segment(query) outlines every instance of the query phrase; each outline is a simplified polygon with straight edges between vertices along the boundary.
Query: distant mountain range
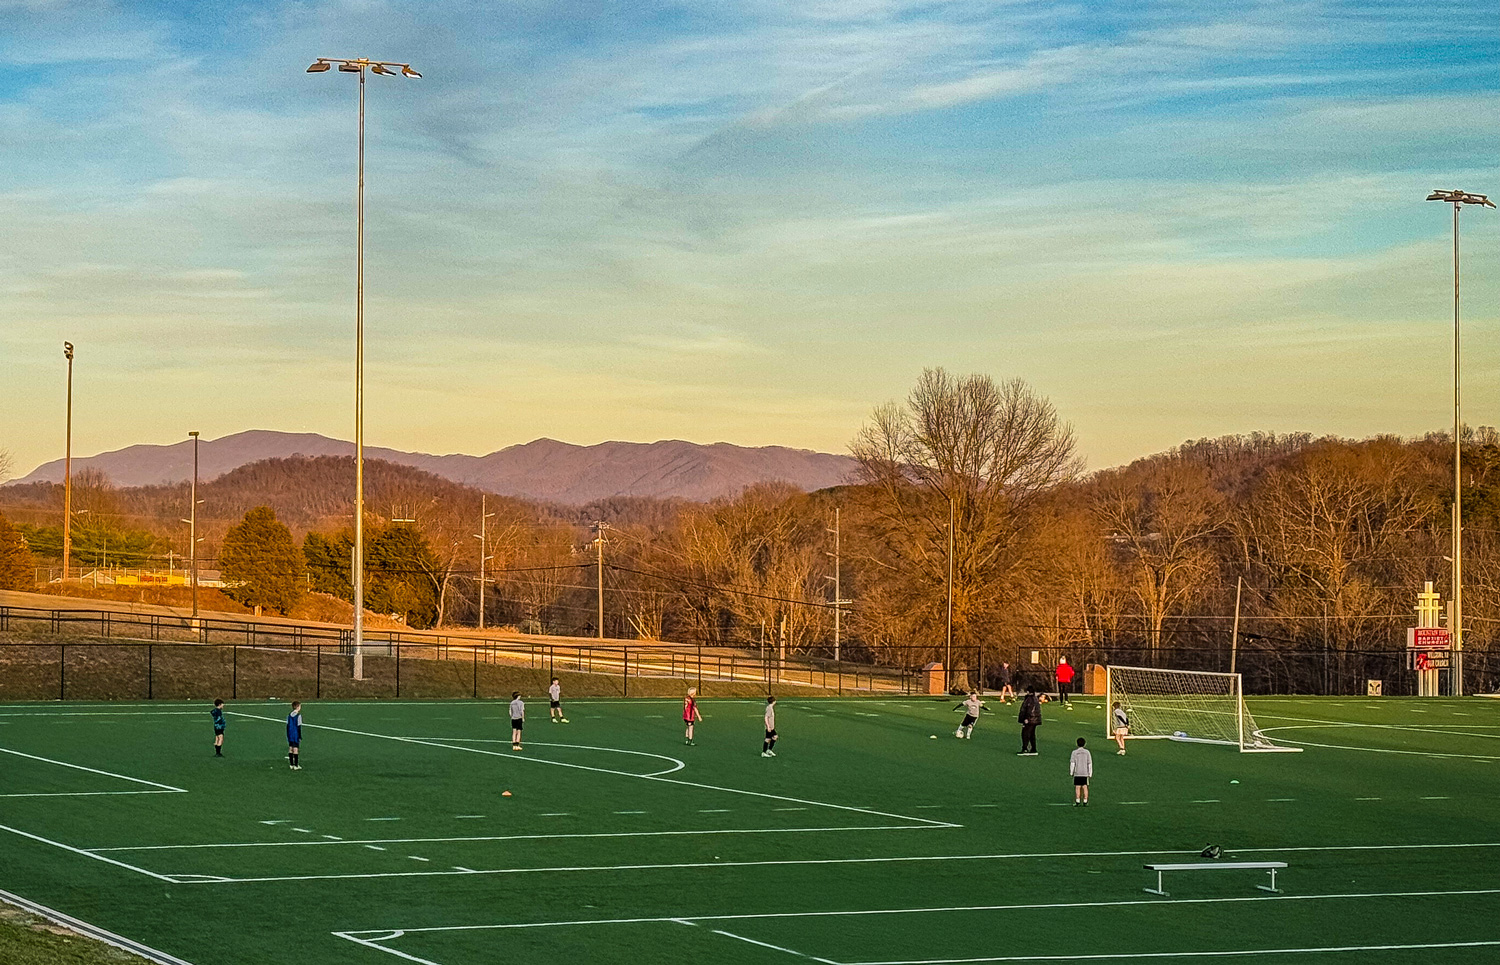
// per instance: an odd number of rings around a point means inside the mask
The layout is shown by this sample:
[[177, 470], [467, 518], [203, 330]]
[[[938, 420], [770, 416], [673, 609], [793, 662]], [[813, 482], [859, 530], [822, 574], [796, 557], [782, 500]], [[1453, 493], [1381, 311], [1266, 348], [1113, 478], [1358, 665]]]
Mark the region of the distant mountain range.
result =
[[[758, 482], [782, 481], [808, 491], [846, 483], [856, 465], [851, 457], [783, 447], [743, 447], [722, 443], [705, 445], [676, 440], [647, 443], [609, 442], [583, 447], [545, 438], [479, 456], [460, 454], [437, 455], [366, 446], [366, 457], [417, 468], [450, 480], [504, 495], [576, 506], [616, 496], [674, 497], [702, 501], [733, 494]], [[260, 460], [296, 456], [352, 456], [354, 444], [316, 434], [253, 430], [199, 443], [199, 478], [205, 481]], [[181, 482], [192, 478], [193, 448], [190, 440], [168, 445], [140, 445], [73, 460], [73, 470], [96, 469], [106, 474], [115, 485], [127, 487]], [[62, 482], [65, 463], [60, 459], [42, 465], [14, 483]]]

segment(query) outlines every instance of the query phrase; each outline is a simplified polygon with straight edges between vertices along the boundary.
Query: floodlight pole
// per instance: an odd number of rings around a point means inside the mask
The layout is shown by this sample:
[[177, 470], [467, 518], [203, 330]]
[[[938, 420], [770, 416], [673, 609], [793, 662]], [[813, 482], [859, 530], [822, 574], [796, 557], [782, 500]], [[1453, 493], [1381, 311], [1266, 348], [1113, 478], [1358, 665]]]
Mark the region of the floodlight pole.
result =
[[67, 365], [65, 468], [65, 500], [62, 545], [62, 561], [63, 569], [61, 585], [65, 585], [68, 578], [71, 546], [71, 425], [72, 399], [72, 384], [74, 349], [73, 343], [64, 341], [64, 352]]
[[485, 610], [485, 564], [488, 558], [487, 551], [487, 519], [495, 514], [487, 513], [487, 494], [481, 494], [481, 533], [475, 536], [481, 543], [479, 570], [479, 605], [478, 628], [481, 632], [484, 628]]
[[192, 616], [195, 621], [199, 618], [198, 584], [198, 573], [196, 547], [196, 509], [198, 502], [196, 494], [199, 476], [199, 431], [189, 431], [193, 441], [194, 470], [191, 489], [190, 524], [191, 593], [192, 597]]
[[603, 582], [605, 531], [609, 525], [601, 520], [596, 522], [596, 528], [597, 534], [595, 542], [598, 554], [597, 573], [597, 594], [598, 618], [597, 639], [604, 640], [604, 586]]
[[354, 598], [352, 675], [355, 680], [363, 680], [364, 596], [363, 534], [364, 493], [363, 482], [363, 400], [364, 334], [363, 318], [364, 298], [364, 222], [365, 84], [367, 71], [394, 76], [393, 67], [399, 67], [404, 77], [421, 77], [409, 64], [359, 59], [320, 58], [307, 69], [307, 73], [323, 73], [336, 64], [340, 72], [357, 73], [359, 78], [358, 123], [357, 251], [356, 328], [356, 363], [355, 438], [356, 498], [354, 514], [354, 545], [352, 549], [352, 575]]
[[1453, 207], [1452, 237], [1454, 343], [1454, 498], [1451, 521], [1452, 586], [1451, 591], [1452, 615], [1449, 628], [1452, 639], [1452, 665], [1450, 669], [1450, 691], [1453, 696], [1462, 696], [1462, 519], [1461, 496], [1461, 364], [1459, 218], [1460, 208], [1466, 204], [1495, 208], [1486, 196], [1455, 190], [1434, 190], [1426, 200], [1451, 203]]

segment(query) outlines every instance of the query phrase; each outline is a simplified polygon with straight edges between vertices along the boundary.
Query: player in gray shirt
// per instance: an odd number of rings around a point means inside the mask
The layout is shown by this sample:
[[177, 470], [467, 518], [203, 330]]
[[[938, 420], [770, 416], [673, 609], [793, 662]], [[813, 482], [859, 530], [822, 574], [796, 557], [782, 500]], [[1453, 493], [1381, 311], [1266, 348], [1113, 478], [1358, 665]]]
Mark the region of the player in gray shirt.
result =
[[1077, 740], [1077, 746], [1070, 756], [1069, 770], [1074, 782], [1075, 796], [1075, 806], [1088, 806], [1089, 780], [1092, 774], [1092, 760], [1091, 753], [1085, 748], [1086, 740], [1080, 736]]
[[765, 731], [763, 746], [762, 757], [775, 757], [774, 747], [778, 737], [775, 725], [775, 696], [768, 696], [764, 717]]
[[522, 751], [522, 734], [525, 711], [525, 705], [519, 692], [513, 692], [513, 698], [509, 705], [510, 715], [512, 722], [512, 751]]

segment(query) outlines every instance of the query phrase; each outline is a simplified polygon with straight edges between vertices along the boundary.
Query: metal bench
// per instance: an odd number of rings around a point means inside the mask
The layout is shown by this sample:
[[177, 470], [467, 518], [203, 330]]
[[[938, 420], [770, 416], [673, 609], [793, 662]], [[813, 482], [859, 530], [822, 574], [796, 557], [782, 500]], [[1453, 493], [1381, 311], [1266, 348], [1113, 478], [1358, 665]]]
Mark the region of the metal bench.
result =
[[1276, 886], [1276, 871], [1287, 867], [1286, 862], [1231, 862], [1214, 861], [1208, 862], [1174, 863], [1144, 863], [1144, 869], [1157, 872], [1157, 887], [1153, 889], [1148, 887], [1142, 890], [1148, 893], [1164, 896], [1170, 896], [1163, 888], [1162, 874], [1167, 871], [1234, 870], [1266, 870], [1270, 877], [1270, 885], [1257, 885], [1258, 889], [1274, 893], [1280, 893]]

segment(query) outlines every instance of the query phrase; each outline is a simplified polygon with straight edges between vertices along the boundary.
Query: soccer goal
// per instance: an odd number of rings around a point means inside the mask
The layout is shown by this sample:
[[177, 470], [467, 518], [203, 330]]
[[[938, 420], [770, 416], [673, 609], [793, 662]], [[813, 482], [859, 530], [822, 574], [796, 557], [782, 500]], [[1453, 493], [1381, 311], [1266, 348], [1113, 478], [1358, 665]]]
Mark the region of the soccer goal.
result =
[[1278, 746], [1264, 736], [1245, 705], [1242, 692], [1242, 680], [1240, 674], [1109, 666], [1106, 675], [1106, 736], [1113, 735], [1112, 704], [1118, 700], [1127, 713], [1131, 738], [1162, 738], [1236, 746], [1243, 752], [1301, 751], [1299, 747]]

